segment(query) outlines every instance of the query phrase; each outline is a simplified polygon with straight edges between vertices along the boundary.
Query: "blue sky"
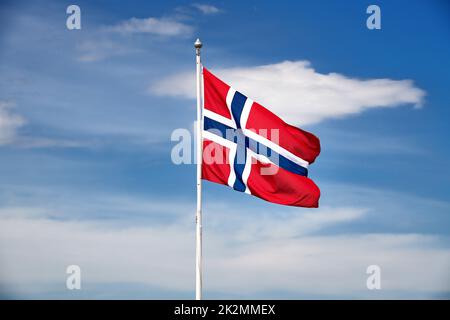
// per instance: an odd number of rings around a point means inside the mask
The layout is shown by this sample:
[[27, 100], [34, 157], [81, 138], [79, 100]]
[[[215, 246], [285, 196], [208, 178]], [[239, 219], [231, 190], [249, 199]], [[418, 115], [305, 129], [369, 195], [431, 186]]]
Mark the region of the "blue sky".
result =
[[[367, 30], [367, 1], [207, 2], [171, 1], [80, 1], [82, 30], [67, 30], [66, 23], [68, 1], [5, 1], [0, 6], [0, 192], [0, 295], [7, 298], [192, 298], [194, 293], [194, 245], [195, 165], [174, 165], [171, 160], [171, 132], [178, 128], [191, 129], [196, 116], [192, 76], [195, 67], [193, 43], [197, 36], [204, 42], [202, 57], [205, 66], [285, 119], [316, 134], [321, 140], [322, 152], [309, 174], [322, 190], [321, 207], [315, 210], [277, 206], [208, 182], [204, 183], [205, 298], [421, 298], [450, 297], [450, 229], [448, 121], [449, 115], [449, 5], [444, 1], [376, 1], [381, 8], [382, 30]], [[67, 265], [78, 264], [82, 270], [82, 291], [67, 291], [65, 285]], [[366, 268], [373, 263], [382, 269], [382, 290], [366, 290]], [[281, 84], [281, 89], [269, 95], [263, 86]], [[241, 75], [245, 73], [255, 76], [252, 82]]]

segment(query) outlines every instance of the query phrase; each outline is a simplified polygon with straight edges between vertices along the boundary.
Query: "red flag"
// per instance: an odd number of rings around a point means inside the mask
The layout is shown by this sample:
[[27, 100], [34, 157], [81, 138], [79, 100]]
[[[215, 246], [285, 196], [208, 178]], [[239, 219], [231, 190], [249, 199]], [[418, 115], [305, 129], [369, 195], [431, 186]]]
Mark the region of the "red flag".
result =
[[244, 192], [274, 203], [302, 207], [317, 207], [320, 195], [320, 190], [312, 180], [308, 178], [308, 166], [313, 163], [320, 152], [320, 142], [318, 138], [310, 133], [286, 123], [269, 110], [234, 89], [203, 68], [204, 94], [204, 105], [203, 114], [204, 118], [202, 178], [217, 183], [227, 185], [238, 191]]

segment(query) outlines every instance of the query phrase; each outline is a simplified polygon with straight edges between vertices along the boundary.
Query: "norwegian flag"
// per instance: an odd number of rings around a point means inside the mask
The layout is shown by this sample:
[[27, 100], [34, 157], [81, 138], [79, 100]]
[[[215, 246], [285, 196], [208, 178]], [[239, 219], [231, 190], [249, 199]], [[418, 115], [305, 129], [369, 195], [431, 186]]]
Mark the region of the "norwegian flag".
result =
[[221, 184], [227, 185], [238, 191], [247, 193], [271, 202], [286, 205], [302, 207], [317, 207], [320, 195], [320, 190], [312, 180], [308, 178], [308, 167], [320, 153], [320, 141], [316, 136], [286, 123], [270, 111], [234, 89], [219, 79], [203, 67], [204, 104], [203, 115], [204, 130], [203, 134], [203, 148], [202, 179]]

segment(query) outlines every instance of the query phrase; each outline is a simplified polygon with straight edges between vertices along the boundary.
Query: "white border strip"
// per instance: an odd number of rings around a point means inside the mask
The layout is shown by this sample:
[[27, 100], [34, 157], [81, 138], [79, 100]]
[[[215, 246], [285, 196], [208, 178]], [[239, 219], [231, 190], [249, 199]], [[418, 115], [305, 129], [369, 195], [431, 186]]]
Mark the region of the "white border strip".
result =
[[254, 151], [248, 148], [247, 150], [247, 154], [251, 155], [251, 157], [255, 158], [260, 162], [264, 164], [271, 164], [279, 166], [265, 156], [260, 154], [255, 153]]
[[217, 143], [230, 149], [236, 149], [236, 145], [235, 143], [209, 131], [203, 130], [203, 137], [209, 140]]
[[[247, 152], [246, 157], [246, 161], [244, 169], [242, 175], [242, 179], [245, 186], [246, 188], [244, 193], [251, 194], [247, 183], [248, 181], [249, 176], [251, 172], [252, 162], [252, 156]], [[249, 149], [246, 150], [248, 151]]]
[[246, 124], [254, 101], [252, 99], [248, 98], [247, 98], [245, 103], [241, 114], [240, 123], [242, 128], [246, 128]]
[[[270, 140], [246, 128], [247, 121], [253, 105], [254, 101], [247, 97], [246, 101], [243, 108], [240, 121], [243, 133], [254, 140], [265, 145], [284, 157], [301, 166], [308, 169], [309, 162], [299, 157]], [[226, 102], [233, 120], [228, 119], [219, 115], [215, 118], [211, 117], [213, 119], [224, 124], [231, 126], [230, 124], [233, 123], [232, 127], [235, 128], [237, 127], [232, 114], [231, 108], [231, 104], [234, 96], [236, 92], [231, 86], [227, 93]], [[215, 114], [211, 110], [208, 114]]]
[[268, 139], [264, 137], [259, 135], [253, 131], [248, 129], [243, 129], [243, 133], [248, 137], [260, 143], [265, 145], [279, 154], [290, 160], [295, 163], [305, 168], [309, 167], [309, 162], [295, 155], [289, 151], [283, 148], [277, 144]]
[[229, 149], [228, 161], [229, 163], [230, 170], [230, 174], [228, 178], [228, 185], [232, 188], [234, 184], [236, 179], [236, 175], [234, 169], [234, 160], [236, 156], [237, 150], [237, 145], [234, 143], [226, 139], [208, 131], [203, 130], [203, 138], [204, 138], [219, 144]]
[[203, 116], [211, 119], [233, 128], [236, 129], [237, 126], [236, 125], [235, 121], [227, 118], [212, 111], [207, 109], [204, 109], [204, 111]]
[[230, 112], [232, 118], [233, 118], [232, 113], [231, 105], [236, 91], [237, 90], [233, 89], [230, 85], [228, 92], [227, 91], [226, 102], [227, 106]]
[[229, 149], [229, 158], [230, 174], [228, 180], [228, 184], [232, 189], [236, 180], [236, 174], [234, 168], [234, 162], [236, 155], [237, 151], [237, 147], [236, 146], [232, 149]]

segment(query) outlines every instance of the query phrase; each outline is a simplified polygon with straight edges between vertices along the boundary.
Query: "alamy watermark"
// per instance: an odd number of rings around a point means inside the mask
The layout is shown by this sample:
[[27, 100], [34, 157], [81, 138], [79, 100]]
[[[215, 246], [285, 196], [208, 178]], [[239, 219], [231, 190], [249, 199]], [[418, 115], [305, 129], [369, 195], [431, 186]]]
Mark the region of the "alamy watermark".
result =
[[66, 269], [66, 274], [67, 272], [68, 276], [66, 280], [66, 288], [69, 290], [80, 290], [81, 288], [81, 268], [77, 265], [69, 265]]
[[[230, 164], [237, 165], [258, 164], [261, 175], [274, 175], [278, 172], [280, 159], [280, 154], [273, 149], [279, 147], [279, 129], [262, 129], [258, 130], [246, 129], [245, 130], [229, 128], [221, 130], [215, 129], [210, 129], [203, 132], [203, 162], [208, 165], [217, 164]], [[176, 165], [197, 163], [196, 154], [196, 140], [195, 136], [189, 129], [180, 128], [173, 131], [171, 135], [171, 141], [177, 143], [172, 147], [171, 154], [171, 161]]]
[[77, 5], [69, 5], [66, 10], [66, 13], [70, 15], [66, 18], [66, 26], [68, 30], [80, 30], [81, 28], [81, 10], [79, 6]]
[[369, 265], [366, 270], [366, 273], [369, 274], [368, 279], [367, 277], [366, 283], [367, 289], [372, 290], [380, 290], [381, 288], [381, 268], [377, 265]]
[[369, 30], [375, 30], [373, 29], [380, 30], [381, 28], [381, 10], [379, 6], [377, 5], [371, 5], [367, 7], [366, 13], [371, 15], [367, 18], [366, 23], [366, 25]]

